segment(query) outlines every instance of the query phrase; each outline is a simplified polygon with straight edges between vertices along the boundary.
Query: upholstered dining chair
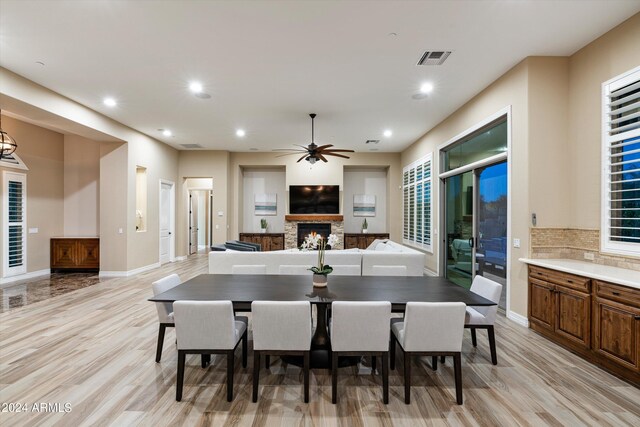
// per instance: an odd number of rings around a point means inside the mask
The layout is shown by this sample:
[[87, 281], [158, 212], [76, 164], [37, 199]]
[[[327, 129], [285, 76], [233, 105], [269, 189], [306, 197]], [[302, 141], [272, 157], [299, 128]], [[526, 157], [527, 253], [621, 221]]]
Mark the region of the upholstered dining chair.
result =
[[482, 276], [476, 275], [469, 290], [497, 304], [496, 305], [483, 307], [479, 306], [471, 307], [466, 307], [465, 328], [470, 329], [473, 347], [477, 347], [476, 329], [486, 329], [488, 334], [492, 364], [497, 366], [497, 357], [494, 328], [497, 310], [502, 290], [502, 285], [496, 282]]
[[[156, 363], [160, 363], [162, 352], [165, 333], [167, 327], [174, 327], [173, 310], [172, 303], [167, 303], [155, 302], [159, 323], [159, 327], [156, 356]], [[177, 274], [172, 274], [152, 283], [152, 288], [154, 296], [158, 295], [180, 284], [181, 283], [180, 278]]]
[[357, 356], [368, 355], [373, 358], [382, 356], [383, 403], [387, 404], [389, 399], [388, 382], [389, 332], [388, 327], [391, 314], [391, 302], [365, 302], [337, 301], [332, 303], [332, 319], [330, 328], [331, 332], [332, 361], [331, 365], [332, 375], [332, 403], [337, 403], [337, 376], [340, 356]]
[[406, 304], [405, 319], [399, 318], [391, 319], [391, 369], [395, 369], [395, 356], [396, 342], [404, 353], [405, 404], [410, 404], [411, 378], [411, 357], [415, 355], [420, 356], [432, 356], [432, 363], [434, 370], [437, 365], [437, 356], [453, 356], [456, 392], [456, 399], [458, 404], [463, 404], [461, 361], [461, 353], [466, 305], [462, 302], [444, 303], [410, 302]]
[[260, 358], [262, 354], [269, 355], [290, 355], [303, 357], [304, 402], [309, 403], [309, 385], [310, 351], [312, 333], [311, 306], [310, 301], [254, 301], [251, 305], [252, 316], [254, 361], [253, 370], [253, 402], [257, 402], [258, 397], [259, 375], [261, 365]]
[[198, 354], [210, 356], [212, 354], [225, 354], [227, 358], [227, 401], [233, 401], [234, 352], [242, 339], [242, 364], [245, 368], [247, 364], [247, 330], [248, 318], [234, 315], [231, 301], [177, 301], [173, 303], [178, 350], [176, 400], [180, 401], [182, 396], [186, 354]]

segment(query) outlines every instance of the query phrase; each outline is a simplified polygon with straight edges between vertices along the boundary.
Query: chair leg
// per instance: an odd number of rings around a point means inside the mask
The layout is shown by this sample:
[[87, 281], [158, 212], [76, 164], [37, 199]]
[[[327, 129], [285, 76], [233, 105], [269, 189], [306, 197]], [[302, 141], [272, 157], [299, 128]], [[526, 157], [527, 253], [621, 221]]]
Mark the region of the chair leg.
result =
[[265, 369], [269, 369], [270, 365], [270, 355], [265, 355]]
[[211, 355], [207, 354], [201, 354], [201, 367], [204, 368], [205, 368], [210, 365], [211, 357]]
[[230, 349], [227, 353], [227, 401], [230, 402], [233, 400], [233, 386], [234, 364], [234, 351]]
[[475, 347], [477, 347], [477, 344], [476, 329], [472, 327], [470, 329], [472, 341], [472, 345]]
[[445, 363], [446, 359], [446, 357], [444, 356], [440, 356], [440, 361], [443, 365]]
[[432, 368], [435, 372], [437, 369], [438, 357], [436, 356], [432, 356], [432, 360], [431, 365], [432, 363]]
[[487, 328], [490, 347], [491, 355], [491, 360], [493, 365], [497, 365], [497, 356], [495, 338], [494, 326], [492, 325]]
[[372, 355], [371, 358], [371, 371], [373, 374], [376, 370], [377, 364], [377, 357], [374, 355]]
[[383, 396], [383, 403], [388, 405], [389, 399], [389, 357], [388, 353], [384, 353], [382, 357], [382, 362]]
[[179, 350], [178, 354], [177, 373], [176, 396], [176, 401], [181, 401], [182, 398], [183, 384], [184, 377], [185, 361], [186, 354], [182, 351]]
[[164, 337], [165, 335], [166, 325], [160, 324], [159, 325], [158, 340], [157, 344], [156, 359], [156, 363], [160, 363], [162, 353]]
[[336, 352], [333, 352], [332, 355], [332, 369], [331, 367], [332, 373], [332, 403], [335, 404], [337, 403], [337, 385], [338, 363], [338, 356]]
[[242, 337], [242, 367], [245, 368], [247, 367], [248, 349], [248, 337], [246, 329]]
[[409, 352], [404, 352], [404, 371], [405, 393], [405, 404], [410, 404], [411, 371], [411, 358]]
[[454, 356], [454, 372], [455, 376], [456, 396], [456, 401], [460, 406], [463, 402], [462, 383], [461, 360], [461, 353], [456, 353]]
[[305, 351], [303, 356], [303, 360], [304, 394], [304, 402], [307, 403], [309, 402], [309, 382], [310, 360], [310, 351]]
[[396, 341], [395, 336], [392, 335], [390, 341], [390, 368], [391, 370], [395, 370], [396, 346]]
[[252, 401], [257, 403], [258, 393], [259, 382], [260, 360], [260, 351], [254, 349], [254, 354], [253, 377], [253, 386]]

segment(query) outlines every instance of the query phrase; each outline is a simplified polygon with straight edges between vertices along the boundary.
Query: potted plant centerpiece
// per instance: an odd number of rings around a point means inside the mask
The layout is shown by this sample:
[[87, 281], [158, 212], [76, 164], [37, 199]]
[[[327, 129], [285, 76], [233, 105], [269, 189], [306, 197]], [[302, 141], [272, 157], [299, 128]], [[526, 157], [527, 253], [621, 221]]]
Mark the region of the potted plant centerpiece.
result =
[[364, 234], [368, 233], [368, 223], [366, 217], [363, 221], [362, 226], [362, 233]]
[[324, 263], [326, 247], [334, 247], [338, 242], [338, 237], [331, 233], [327, 239], [314, 232], [308, 235], [305, 239], [301, 247], [301, 250], [318, 250], [318, 264], [308, 269], [313, 272], [313, 285], [316, 287], [327, 287], [327, 276], [334, 270], [331, 266]]
[[267, 220], [264, 218], [263, 218], [260, 220], [261, 230], [262, 233], [266, 233], [267, 232], [268, 224]]

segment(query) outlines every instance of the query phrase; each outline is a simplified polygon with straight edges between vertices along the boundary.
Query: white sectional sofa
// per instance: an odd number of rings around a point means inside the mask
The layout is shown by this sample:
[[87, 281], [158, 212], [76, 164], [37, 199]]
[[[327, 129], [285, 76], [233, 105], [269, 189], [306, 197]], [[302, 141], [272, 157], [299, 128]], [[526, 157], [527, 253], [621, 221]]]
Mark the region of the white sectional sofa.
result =
[[[325, 253], [325, 263], [334, 267], [333, 275], [356, 275], [419, 276], [423, 275], [424, 261], [424, 254], [391, 241], [380, 241], [376, 240], [367, 250], [351, 249], [347, 250], [330, 250]], [[294, 249], [281, 251], [259, 252], [213, 251], [209, 253], [209, 274], [313, 274], [307, 269], [317, 264], [317, 252], [313, 251], [305, 252]]]

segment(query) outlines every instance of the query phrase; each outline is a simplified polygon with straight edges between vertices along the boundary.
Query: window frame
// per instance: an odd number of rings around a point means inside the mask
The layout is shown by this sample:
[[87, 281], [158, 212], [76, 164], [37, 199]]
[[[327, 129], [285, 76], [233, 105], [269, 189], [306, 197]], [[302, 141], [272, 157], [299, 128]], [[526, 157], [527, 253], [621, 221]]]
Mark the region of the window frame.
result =
[[[433, 212], [433, 177], [434, 173], [433, 156], [432, 152], [428, 154], [404, 167], [402, 171], [401, 191], [402, 195], [402, 243], [423, 250], [433, 254], [433, 225], [434, 221]], [[407, 189], [409, 201], [412, 194], [413, 196], [413, 210], [414, 214], [412, 218], [414, 234], [412, 239], [409, 231], [408, 238], [405, 232], [405, 223], [408, 223], [405, 216], [411, 214], [411, 209], [407, 212], [405, 205], [405, 189]], [[425, 211], [424, 204], [429, 203], [428, 213], [429, 223], [427, 231], [425, 225]], [[410, 176], [412, 170], [414, 174], [415, 179], [413, 183], [404, 180], [406, 174]], [[417, 179], [419, 167], [423, 169], [422, 175], [422, 179]], [[425, 177], [424, 168], [428, 163], [429, 177]], [[421, 241], [418, 241], [417, 236], [419, 225], [421, 230]], [[417, 215], [418, 206], [422, 205], [421, 211], [421, 215]], [[421, 190], [423, 197], [420, 204], [418, 198]], [[428, 184], [428, 199], [426, 199], [426, 191], [425, 184]], [[425, 237], [428, 238], [429, 243], [425, 243]], [[406, 226], [410, 229], [411, 223]]]
[[[4, 278], [21, 275], [27, 273], [27, 188], [27, 174], [7, 171], [3, 171], [3, 219], [2, 223], [3, 237], [3, 268], [2, 275]], [[22, 227], [22, 257], [23, 261], [21, 266], [9, 267], [9, 226], [14, 224], [20, 224]], [[9, 181], [22, 182], [22, 194], [23, 214], [21, 223], [9, 222]]]
[[609, 121], [609, 93], [635, 82], [640, 82], [640, 67], [636, 67], [603, 83], [601, 100], [602, 114], [601, 155], [601, 200], [600, 252], [607, 254], [614, 254], [635, 257], [640, 257], [640, 242], [623, 242], [611, 240], [610, 224], [611, 218], [611, 183], [609, 175], [611, 170], [610, 151], [612, 144], [623, 140], [635, 138], [640, 136], [640, 129], [634, 129], [611, 136], [609, 132], [610, 128]]

